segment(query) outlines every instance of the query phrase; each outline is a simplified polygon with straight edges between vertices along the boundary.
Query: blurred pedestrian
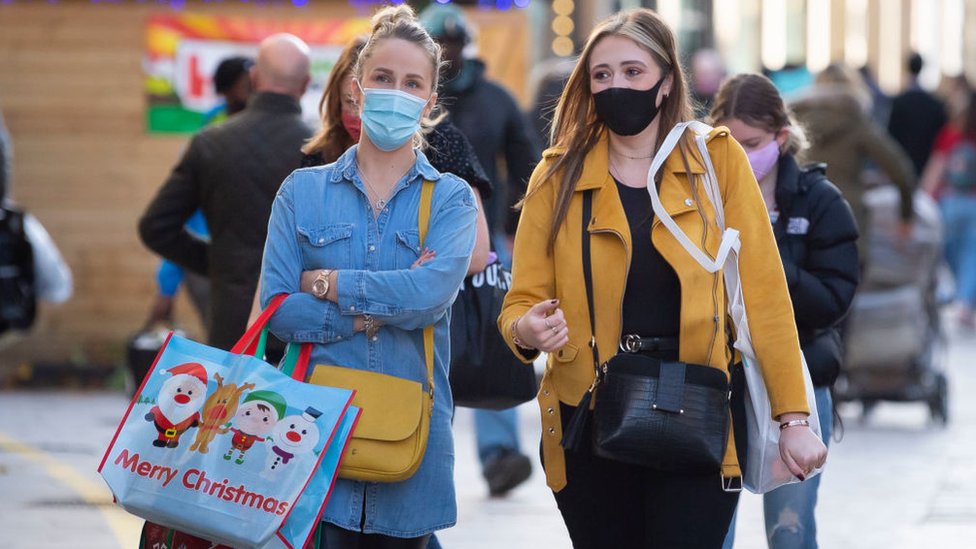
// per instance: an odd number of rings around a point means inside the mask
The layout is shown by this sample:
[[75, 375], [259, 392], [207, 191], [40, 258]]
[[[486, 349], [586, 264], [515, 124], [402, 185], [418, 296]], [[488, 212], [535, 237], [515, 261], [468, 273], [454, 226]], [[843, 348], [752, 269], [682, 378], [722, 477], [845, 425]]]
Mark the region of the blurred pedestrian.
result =
[[[210, 287], [208, 278], [192, 272], [188, 272], [169, 260], [163, 259], [160, 263], [156, 277], [158, 293], [154, 299], [144, 331], [158, 325], [167, 330], [173, 327], [173, 314], [176, 294], [181, 286], [185, 287], [192, 303], [198, 314], [203, 326], [208, 326]], [[249, 72], [254, 60], [244, 57], [231, 57], [220, 62], [212, 79], [215, 93], [222, 99], [213, 109], [204, 115], [204, 125], [216, 124], [225, 121], [227, 117], [243, 110], [253, 90]], [[187, 221], [185, 228], [195, 237], [202, 240], [208, 240], [210, 236], [202, 210], [197, 210]]]
[[[424, 548], [431, 533], [456, 523], [451, 417], [453, 407], [448, 379], [449, 344], [448, 311], [464, 278], [475, 241], [477, 208], [474, 193], [460, 177], [435, 171], [419, 148], [421, 127], [431, 124], [429, 117], [436, 104], [440, 50], [406, 5], [385, 7], [372, 17], [373, 31], [355, 64], [353, 101], [358, 105], [362, 130], [359, 141], [330, 165], [296, 170], [283, 184], [274, 204], [262, 269], [261, 300], [264, 306], [277, 294], [290, 294], [271, 319], [270, 330], [285, 341], [314, 343], [310, 362], [374, 371], [426, 384], [424, 327], [434, 326], [433, 405], [424, 457], [417, 471], [407, 480], [385, 483], [338, 479], [323, 515], [325, 524], [318, 543], [330, 549], [383, 548]], [[418, 233], [418, 206], [425, 180], [434, 183], [427, 236], [422, 245]]]
[[[251, 75], [255, 90], [246, 109], [221, 124], [209, 127], [194, 136], [179, 162], [145, 212], [139, 224], [140, 236], [148, 248], [184, 268], [209, 277], [211, 284], [210, 320], [208, 330], [210, 345], [229, 350], [243, 333], [257, 284], [272, 202], [284, 178], [301, 164], [300, 147], [313, 132], [302, 121], [299, 100], [310, 81], [308, 46], [294, 35], [276, 34], [262, 41]], [[186, 229], [185, 223], [197, 209], [202, 210], [212, 235], [209, 241], [197, 238]]]
[[869, 65], [865, 64], [860, 67], [855, 71], [869, 95], [868, 112], [870, 118], [879, 128], [887, 128], [889, 122], [892, 99], [884, 90], [882, 90]]
[[888, 130], [893, 139], [898, 142], [909, 156], [915, 168], [916, 176], [920, 176], [931, 153], [937, 135], [947, 121], [945, 107], [941, 101], [932, 94], [922, 88], [919, 82], [919, 76], [923, 67], [923, 60], [920, 54], [912, 53], [909, 57], [907, 65], [909, 76], [907, 89], [893, 99], [888, 126]]
[[709, 115], [716, 93], [727, 76], [727, 69], [720, 53], [710, 48], [703, 48], [696, 51], [691, 57], [689, 81], [691, 92], [691, 97], [696, 119], [704, 119]]
[[976, 253], [976, 94], [971, 91], [961, 129], [957, 131], [949, 124], [941, 133], [924, 173], [922, 184], [925, 191], [939, 200], [945, 227], [945, 251], [947, 261], [956, 279], [956, 296], [960, 306], [959, 319], [961, 325], [970, 330], [976, 329]]
[[204, 114], [203, 126], [221, 122], [245, 108], [248, 100], [253, 92], [253, 84], [250, 77], [250, 70], [255, 63], [250, 57], [234, 56], [223, 60], [219, 63], [212, 79], [215, 91], [220, 100], [211, 110]]
[[900, 223], [897, 228], [897, 238], [904, 241], [910, 234], [913, 217], [913, 195], [916, 181], [910, 161], [899, 145], [868, 117], [872, 96], [857, 72], [841, 64], [832, 64], [818, 74], [812, 87], [791, 106], [801, 126], [806, 130], [811, 146], [804, 155], [808, 160], [827, 163], [827, 178], [838, 187], [853, 210], [860, 234], [858, 250], [862, 268], [870, 261], [868, 254], [871, 227], [868, 209], [864, 202], [866, 187], [864, 174], [866, 162], [873, 162], [898, 188], [900, 195]]
[[37, 218], [17, 205], [12, 199], [13, 183], [13, 147], [12, 140], [0, 112], [0, 336], [0, 347], [6, 346], [32, 327], [35, 319], [38, 300], [59, 304], [67, 301], [73, 294], [73, 274], [51, 236]]
[[[829, 444], [833, 414], [831, 388], [839, 373], [843, 348], [837, 325], [850, 307], [858, 283], [857, 228], [851, 209], [837, 189], [826, 178], [823, 163], [800, 167], [796, 158], [806, 145], [805, 138], [773, 83], [763, 75], [739, 74], [725, 82], [718, 93], [710, 115], [711, 124], [726, 126], [745, 150], [765, 203], [785, 272], [801, 346], [813, 383], [822, 438], [825, 445]], [[821, 474], [800, 483], [783, 486], [763, 495], [766, 533], [769, 547], [775, 549], [799, 547], [813, 549], [817, 548], [815, 510]], [[732, 549], [735, 526], [734, 521], [724, 546]]]
[[[469, 140], [494, 189], [492, 197], [485, 206], [489, 229], [497, 252], [505, 263], [510, 263], [510, 243], [517, 221], [517, 215], [512, 206], [523, 194], [532, 170], [539, 157], [539, 152], [515, 99], [503, 87], [484, 76], [485, 64], [481, 61], [464, 55], [464, 50], [472, 44], [473, 32], [461, 8], [448, 4], [432, 4], [420, 13], [420, 19], [429, 33], [441, 45], [446, 64], [443, 83], [440, 90], [442, 104], [448, 109], [450, 119]], [[513, 408], [499, 411], [478, 409], [474, 411], [478, 454], [491, 496], [503, 496], [530, 477], [532, 461], [520, 451], [517, 411]], [[501, 173], [507, 173], [507, 183], [502, 181]]]
[[[722, 273], [708, 275], [653, 213], [646, 182], [652, 161], [672, 126], [694, 117], [673, 31], [653, 10], [638, 9], [617, 13], [597, 25], [586, 42], [555, 112], [554, 144], [535, 171], [522, 210], [514, 249], [513, 282], [497, 324], [514, 352], [528, 363], [547, 351], [549, 363], [539, 391], [543, 425], [542, 454], [548, 482], [576, 548], [643, 547], [680, 548], [721, 547], [739, 496], [728, 480], [741, 475], [739, 461], [745, 439], [741, 397], [744, 386], [741, 364], [731, 367]], [[560, 442], [566, 432], [577, 432], [581, 441], [591, 440], [589, 409], [575, 407], [595, 381], [594, 363], [605, 364], [625, 340], [641, 343], [625, 347], [658, 359], [731, 372], [734, 436], [730, 436], [722, 466], [706, 473], [680, 473], [598, 457], [587, 443], [574, 451], [564, 450]], [[708, 150], [717, 175], [727, 224], [741, 231], [740, 270], [756, 348], [764, 365], [774, 418], [784, 423], [779, 449], [800, 478], [824, 461], [827, 449], [804, 423], [810, 411], [805, 395], [799, 344], [791, 313], [788, 290], [763, 201], [745, 153], [725, 130], [716, 130], [707, 136]], [[688, 134], [663, 162], [657, 183], [663, 206], [691, 239], [714, 257], [721, 241], [714, 210], [695, 184], [706, 169]], [[591, 256], [593, 299], [585, 297], [584, 262]], [[584, 221], [585, 196], [592, 196], [592, 217]], [[582, 232], [592, 236], [589, 253], [584, 256]]]
[[532, 105], [529, 110], [528, 116], [535, 133], [536, 141], [545, 147], [549, 145], [552, 124], [552, 116], [559, 98], [567, 80], [575, 64], [573, 60], [568, 58], [553, 58], [542, 62], [533, 69], [530, 88], [534, 90], [532, 94]]

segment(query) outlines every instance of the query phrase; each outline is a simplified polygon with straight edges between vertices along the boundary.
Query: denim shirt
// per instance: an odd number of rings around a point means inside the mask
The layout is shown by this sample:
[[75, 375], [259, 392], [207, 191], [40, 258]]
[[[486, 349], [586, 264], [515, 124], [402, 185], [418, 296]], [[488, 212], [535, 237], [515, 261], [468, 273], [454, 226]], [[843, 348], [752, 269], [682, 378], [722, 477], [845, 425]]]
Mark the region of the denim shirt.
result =
[[[415, 537], [455, 525], [456, 505], [453, 479], [454, 451], [451, 420], [453, 406], [448, 377], [450, 351], [449, 310], [464, 279], [474, 245], [476, 204], [471, 188], [457, 176], [437, 172], [419, 150], [413, 167], [396, 185], [387, 205], [375, 217], [356, 164], [357, 146], [353, 146], [333, 164], [296, 170], [283, 183], [273, 205], [263, 259], [260, 299], [263, 307], [280, 292], [290, 294], [269, 322], [272, 334], [287, 342], [314, 342], [310, 364], [331, 364], [373, 371], [426, 383], [423, 327], [435, 325], [434, 406], [427, 449], [419, 470], [409, 479], [398, 483], [369, 483], [339, 479], [322, 519], [346, 529], [402, 537]], [[299, 291], [300, 272], [319, 268], [337, 269], [338, 304]], [[435, 181], [426, 245], [437, 256], [420, 267], [410, 269], [422, 251], [417, 223], [422, 181]], [[384, 324], [372, 340], [353, 332], [353, 318], [367, 313]]]

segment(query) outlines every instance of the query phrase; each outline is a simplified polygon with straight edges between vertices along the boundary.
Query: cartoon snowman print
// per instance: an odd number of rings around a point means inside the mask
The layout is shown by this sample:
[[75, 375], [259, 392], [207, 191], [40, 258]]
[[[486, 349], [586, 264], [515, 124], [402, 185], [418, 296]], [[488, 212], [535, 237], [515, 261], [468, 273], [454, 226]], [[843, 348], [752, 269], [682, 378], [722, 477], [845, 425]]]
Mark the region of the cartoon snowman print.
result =
[[312, 453], [319, 440], [320, 435], [319, 430], [315, 423], [316, 419], [321, 416], [321, 412], [309, 406], [302, 414], [285, 417], [276, 424], [271, 434], [273, 442], [268, 457], [267, 464], [264, 476], [270, 476], [279, 471], [292, 461], [297, 456]]

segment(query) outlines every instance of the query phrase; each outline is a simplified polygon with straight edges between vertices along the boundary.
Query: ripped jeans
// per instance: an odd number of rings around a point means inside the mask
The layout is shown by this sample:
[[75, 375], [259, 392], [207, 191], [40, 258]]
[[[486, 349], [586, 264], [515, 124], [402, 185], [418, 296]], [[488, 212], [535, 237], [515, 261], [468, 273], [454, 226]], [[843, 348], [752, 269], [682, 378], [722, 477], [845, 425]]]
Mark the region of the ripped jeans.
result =
[[[822, 473], [806, 481], [783, 486], [763, 495], [764, 505], [765, 528], [769, 549], [817, 549], [815, 510]], [[832, 403], [829, 387], [818, 387], [814, 390], [823, 441], [828, 447], [832, 429]], [[732, 549], [735, 532], [735, 518], [734, 516], [722, 549]]]

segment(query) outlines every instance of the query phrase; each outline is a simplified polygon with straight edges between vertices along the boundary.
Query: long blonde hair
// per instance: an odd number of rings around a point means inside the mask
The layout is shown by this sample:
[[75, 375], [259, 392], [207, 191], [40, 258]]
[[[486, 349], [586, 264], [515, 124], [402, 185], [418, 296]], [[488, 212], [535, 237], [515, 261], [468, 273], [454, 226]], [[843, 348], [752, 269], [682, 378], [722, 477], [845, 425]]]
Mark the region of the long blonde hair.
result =
[[[661, 69], [663, 75], [672, 74], [671, 92], [663, 101], [658, 116], [660, 130], [655, 148], [659, 148], [669, 130], [676, 124], [693, 118], [686, 80], [678, 57], [675, 36], [668, 26], [653, 10], [642, 8], [618, 12], [599, 23], [591, 33], [561, 95], [554, 114], [551, 136], [552, 145], [565, 151], [543, 172], [543, 180], [554, 179], [558, 173], [562, 173], [549, 239], [549, 251], [552, 252], [557, 232], [564, 221], [587, 155], [600, 139], [606, 127], [597, 118], [593, 96], [590, 90], [589, 61], [595, 45], [606, 36], [619, 36], [627, 38], [648, 51]], [[683, 160], [689, 149], [686, 139], [679, 142]]]

